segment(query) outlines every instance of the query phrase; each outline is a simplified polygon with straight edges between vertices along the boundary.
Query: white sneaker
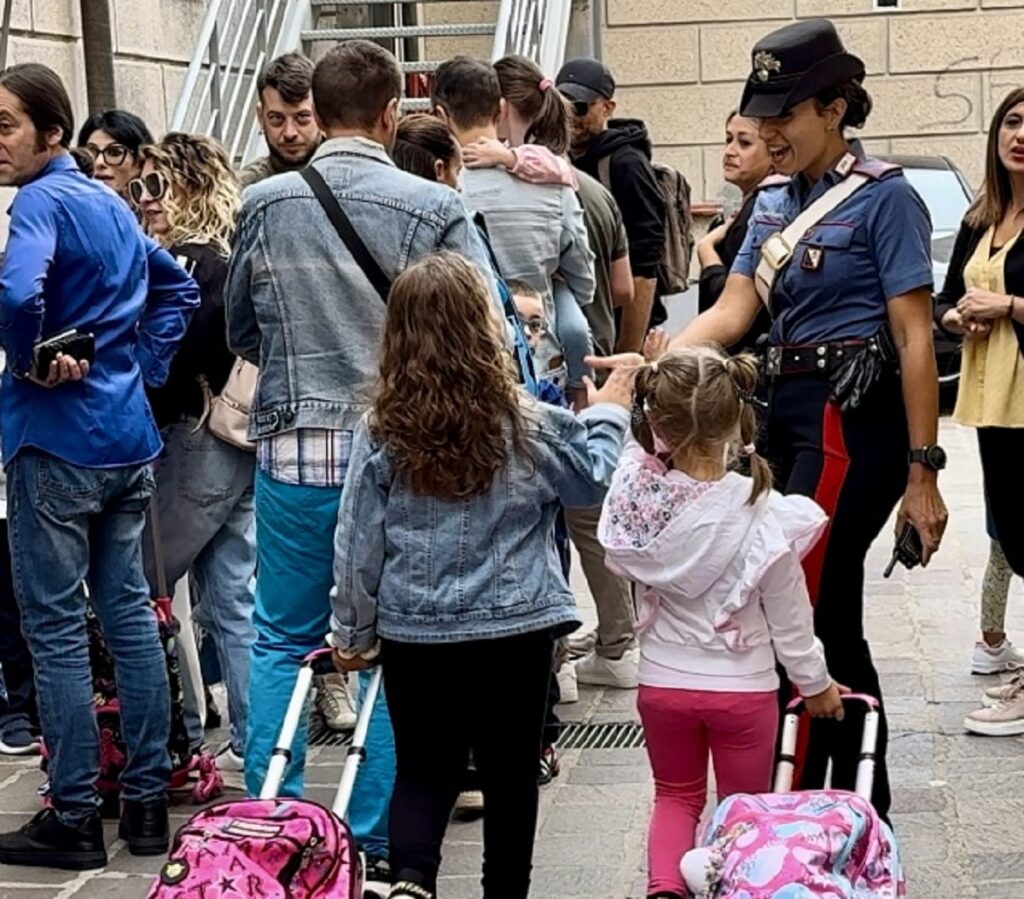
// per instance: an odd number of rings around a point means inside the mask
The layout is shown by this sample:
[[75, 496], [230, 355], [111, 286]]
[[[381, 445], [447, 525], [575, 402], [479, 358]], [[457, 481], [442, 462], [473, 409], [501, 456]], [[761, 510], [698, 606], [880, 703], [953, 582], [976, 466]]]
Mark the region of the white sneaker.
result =
[[233, 751], [229, 742], [215, 757], [218, 772], [220, 773], [226, 789], [245, 791], [244, 766], [244, 759]]
[[578, 702], [579, 696], [577, 677], [576, 670], [573, 664], [567, 660], [559, 669], [556, 675], [560, 694], [560, 704], [569, 704]]
[[594, 651], [574, 663], [576, 676], [579, 683], [623, 689], [632, 689], [638, 687], [638, 675], [639, 653], [637, 647], [626, 651], [620, 659], [611, 659], [600, 656]]
[[998, 647], [991, 647], [981, 641], [975, 644], [971, 660], [971, 673], [979, 675], [997, 674], [1003, 672], [1024, 669], [1024, 654], [1020, 653], [1007, 638]]
[[998, 686], [989, 688], [984, 691], [982, 702], [984, 707], [989, 708], [993, 707], [1014, 697], [1016, 693], [1024, 689], [1024, 672], [1018, 672], [1011, 680]]
[[964, 728], [972, 733], [988, 736], [1012, 736], [1024, 734], [1024, 690], [1019, 689], [1006, 699], [991, 707], [983, 708], [969, 714], [964, 721]]
[[597, 633], [595, 629], [591, 631], [575, 634], [569, 637], [567, 641], [569, 657], [574, 658], [582, 657], [590, 653], [596, 648], [597, 642]]
[[353, 701], [348, 689], [346, 676], [340, 673], [319, 676], [315, 679], [316, 693], [315, 706], [323, 717], [327, 728], [336, 731], [346, 731], [354, 729], [357, 718]]

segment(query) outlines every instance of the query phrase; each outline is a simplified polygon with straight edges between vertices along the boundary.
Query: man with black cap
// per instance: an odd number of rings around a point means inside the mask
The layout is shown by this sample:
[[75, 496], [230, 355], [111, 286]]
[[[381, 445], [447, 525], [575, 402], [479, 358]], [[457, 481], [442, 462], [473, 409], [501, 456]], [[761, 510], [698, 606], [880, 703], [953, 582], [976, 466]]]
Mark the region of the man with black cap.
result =
[[579, 58], [567, 62], [557, 75], [556, 86], [572, 107], [572, 153], [575, 166], [606, 185], [621, 209], [629, 241], [629, 256], [635, 284], [634, 301], [623, 309], [616, 347], [617, 352], [639, 351], [648, 328], [666, 319], [664, 307], [656, 296], [658, 267], [665, 248], [665, 203], [652, 166], [652, 145], [645, 124], [637, 119], [614, 119], [616, 81], [607, 66], [595, 59]]

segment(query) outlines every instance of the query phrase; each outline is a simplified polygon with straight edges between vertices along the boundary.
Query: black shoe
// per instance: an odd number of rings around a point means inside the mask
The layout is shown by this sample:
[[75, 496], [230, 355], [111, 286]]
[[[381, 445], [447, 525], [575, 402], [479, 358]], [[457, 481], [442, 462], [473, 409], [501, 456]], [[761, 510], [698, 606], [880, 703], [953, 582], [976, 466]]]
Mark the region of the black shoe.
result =
[[166, 800], [157, 799], [143, 802], [125, 800], [118, 830], [119, 837], [127, 842], [131, 854], [137, 856], [155, 856], [167, 854], [170, 839], [169, 835], [168, 808]]
[[393, 882], [393, 875], [387, 858], [380, 856], [366, 856], [364, 876], [364, 899], [387, 899]]
[[37, 813], [32, 820], [16, 831], [0, 835], [0, 864], [45, 867], [76, 871], [103, 868], [107, 863], [107, 855], [104, 843], [102, 821], [98, 813], [91, 815], [80, 825], [72, 826], [63, 823], [53, 809], [48, 808]]

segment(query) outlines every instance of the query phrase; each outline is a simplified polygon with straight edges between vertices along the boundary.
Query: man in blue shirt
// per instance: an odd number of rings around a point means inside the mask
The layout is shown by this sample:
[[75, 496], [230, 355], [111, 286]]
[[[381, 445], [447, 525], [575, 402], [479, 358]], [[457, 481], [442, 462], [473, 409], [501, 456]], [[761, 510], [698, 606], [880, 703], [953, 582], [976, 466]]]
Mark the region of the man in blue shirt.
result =
[[[0, 72], [0, 184], [19, 187], [11, 209], [10, 235], [0, 279], [0, 340], [8, 358], [0, 398], [11, 551], [23, 629], [35, 664], [43, 735], [48, 751], [52, 805], [16, 832], [0, 835], [0, 863], [78, 869], [102, 867], [107, 862], [96, 787], [100, 742], [94, 710], [85, 624], [85, 582], [115, 662], [127, 759], [121, 782], [124, 807], [119, 833], [134, 854], [163, 854], [168, 844], [166, 793], [171, 768], [167, 748], [170, 712], [166, 666], [142, 568], [140, 540], [153, 481], [149, 464], [163, 448], [142, 385], [163, 383], [177, 345], [199, 300], [197, 287], [170, 256], [141, 234], [127, 205], [108, 188], [82, 175], [67, 150], [73, 130], [71, 105], [60, 78], [45, 66], [25, 63]], [[41, 340], [73, 329], [95, 336], [93, 364], [62, 356], [40, 375], [33, 367], [34, 346]]]

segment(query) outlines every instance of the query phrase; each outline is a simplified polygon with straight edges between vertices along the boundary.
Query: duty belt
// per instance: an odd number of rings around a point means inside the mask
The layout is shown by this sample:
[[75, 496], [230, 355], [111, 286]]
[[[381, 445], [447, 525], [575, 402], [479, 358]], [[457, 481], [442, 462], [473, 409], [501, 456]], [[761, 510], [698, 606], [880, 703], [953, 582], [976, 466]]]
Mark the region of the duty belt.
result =
[[830, 374], [844, 362], [852, 350], [861, 349], [869, 343], [865, 340], [846, 341], [790, 346], [769, 346], [765, 348], [764, 372], [767, 377], [772, 378], [802, 374]]

